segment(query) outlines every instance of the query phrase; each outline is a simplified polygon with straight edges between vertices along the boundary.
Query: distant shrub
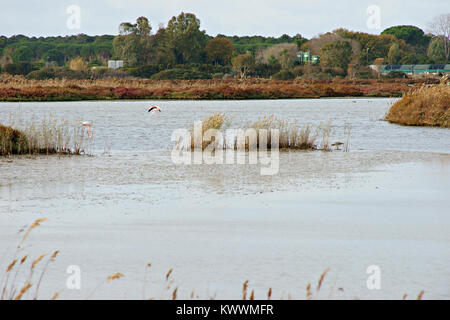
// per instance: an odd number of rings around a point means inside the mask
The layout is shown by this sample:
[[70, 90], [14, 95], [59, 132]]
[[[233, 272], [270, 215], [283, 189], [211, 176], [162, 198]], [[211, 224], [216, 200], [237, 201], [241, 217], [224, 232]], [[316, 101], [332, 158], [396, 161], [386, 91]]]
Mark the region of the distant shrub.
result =
[[273, 78], [277, 80], [287, 80], [294, 79], [295, 77], [295, 76], [291, 71], [287, 70], [282, 70], [277, 73], [273, 75]]
[[31, 72], [27, 76], [28, 79], [37, 80], [41, 80], [57, 78], [62, 79], [77, 80], [90, 79], [89, 72], [85, 71], [81, 71], [71, 70], [64, 67], [56, 67], [52, 68], [45, 68]]
[[129, 73], [122, 70], [115, 69], [111, 69], [106, 67], [97, 67], [97, 68], [90, 70], [87, 74], [88, 78], [96, 80], [97, 79], [120, 78], [130, 78], [130, 74]]
[[81, 57], [75, 57], [77, 58], [73, 58], [69, 63], [69, 66], [70, 70], [77, 71], [84, 71], [88, 70], [88, 63]]
[[255, 64], [254, 70], [253, 72], [256, 76], [268, 78], [277, 73], [281, 70], [281, 65], [277, 62], [275, 63], [259, 63]]
[[227, 66], [208, 64], [193, 63], [191, 64], [177, 65], [173, 68], [180, 69], [184, 69], [201, 72], [204, 73], [212, 74], [217, 73], [226, 73], [231, 71], [231, 66]]
[[397, 79], [408, 78], [406, 74], [404, 72], [398, 71], [390, 71], [385, 77], [385, 78], [392, 79]]
[[13, 75], [26, 75], [31, 72], [38, 69], [35, 65], [29, 62], [19, 62], [17, 63], [13, 63], [5, 65], [4, 70], [7, 73]]
[[155, 65], [146, 65], [138, 67], [132, 68], [124, 68], [123, 71], [126, 72], [132, 76], [137, 77], [145, 78], [149, 78], [153, 75], [163, 70], [165, 66], [153, 64]]
[[304, 69], [303, 71], [303, 66], [299, 65], [295, 67], [294, 67], [291, 71], [295, 77], [301, 77], [303, 75]]
[[211, 75], [206, 73], [197, 71], [181, 69], [179, 68], [173, 68], [175, 69], [170, 69], [162, 71], [153, 75], [150, 79], [157, 80], [188, 80], [207, 79], [211, 79], [212, 77]]
[[213, 79], [223, 79], [223, 78], [225, 74], [223, 73], [214, 73], [212, 76]]
[[55, 73], [54, 69], [50, 68], [43, 68], [45, 69], [37, 70], [33, 71], [29, 73], [26, 77], [27, 79], [36, 80], [40, 80], [51, 79], [55, 78]]

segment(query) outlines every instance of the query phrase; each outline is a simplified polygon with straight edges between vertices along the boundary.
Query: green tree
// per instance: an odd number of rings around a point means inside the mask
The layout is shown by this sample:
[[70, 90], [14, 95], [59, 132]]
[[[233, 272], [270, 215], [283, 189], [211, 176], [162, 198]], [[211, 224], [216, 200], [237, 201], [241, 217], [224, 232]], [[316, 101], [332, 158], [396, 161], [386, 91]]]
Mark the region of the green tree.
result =
[[151, 25], [146, 17], [138, 17], [135, 24], [127, 22], [121, 23], [119, 27], [119, 35], [114, 38], [113, 45], [115, 54], [120, 58], [124, 60], [124, 63], [128, 66], [134, 66], [139, 64], [143, 65], [148, 63], [151, 57], [151, 40], [150, 42]]
[[64, 62], [64, 54], [60, 51], [56, 49], [52, 49], [50, 50], [43, 56], [44, 62], [55, 62], [59, 65], [62, 65]]
[[427, 54], [429, 58], [433, 60], [433, 62], [438, 63], [446, 63], [446, 59], [444, 45], [444, 41], [439, 37], [435, 37], [430, 43], [428, 49]]
[[388, 53], [387, 60], [389, 64], [397, 64], [399, 63], [402, 56], [401, 53], [399, 45], [396, 43], [394, 43], [390, 48]]
[[207, 62], [214, 63], [215, 65], [219, 64], [224, 65], [230, 65], [233, 51], [233, 42], [226, 38], [214, 38], [206, 44], [205, 50], [207, 58]]
[[432, 29], [433, 33], [440, 38], [442, 42], [443, 52], [444, 50], [445, 59], [447, 62], [450, 58], [450, 13], [445, 13], [447, 14], [442, 14], [434, 18], [430, 25], [431, 29]]
[[21, 46], [14, 50], [14, 51], [12, 55], [12, 60], [13, 58], [14, 63], [23, 62], [32, 62], [30, 61], [34, 58], [34, 54], [33, 52], [29, 47], [25, 46]]
[[414, 46], [425, 45], [427, 41], [427, 37], [425, 39], [423, 30], [417, 27], [409, 25], [403, 25], [401, 26], [396, 26], [385, 29], [381, 34], [388, 34], [392, 35], [398, 39], [403, 40], [407, 43]]
[[237, 56], [232, 60], [232, 62], [233, 70], [239, 74], [241, 78], [245, 78], [246, 74], [253, 69], [255, 65], [255, 61], [254, 57], [250, 54], [242, 54]]
[[176, 59], [176, 63], [180, 64], [200, 62], [201, 58], [201, 53], [205, 46], [208, 39], [204, 31], [200, 31], [200, 21], [193, 13], [182, 13], [176, 17], [175, 16], [171, 18], [166, 29], [167, 39], [167, 45], [173, 53]]

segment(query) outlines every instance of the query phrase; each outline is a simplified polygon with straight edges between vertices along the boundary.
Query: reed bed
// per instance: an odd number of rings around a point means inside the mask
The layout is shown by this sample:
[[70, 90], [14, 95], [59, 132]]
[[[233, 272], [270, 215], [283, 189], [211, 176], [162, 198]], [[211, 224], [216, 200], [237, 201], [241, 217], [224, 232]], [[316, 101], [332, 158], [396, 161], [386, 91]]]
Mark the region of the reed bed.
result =
[[368, 80], [304, 80], [298, 79], [285, 81], [256, 78], [242, 79], [186, 80], [117, 79], [81, 80], [56, 79], [38, 80], [28, 80], [20, 76], [10, 76], [2, 74], [0, 78], [0, 101], [59, 101], [127, 99], [196, 99], [200, 100], [223, 99], [271, 99], [294, 98], [345, 97], [363, 96], [368, 97], [400, 97], [403, 92], [409, 90], [411, 85], [429, 82], [435, 80], [411, 80], [407, 79], [385, 80], [372, 79]]
[[418, 88], [413, 89], [403, 95], [403, 97], [392, 106], [386, 116], [386, 120], [393, 123], [412, 126], [434, 126], [450, 128], [450, 81], [446, 75], [441, 81], [440, 85], [428, 86], [424, 85]]
[[[310, 124], [299, 126], [297, 120], [282, 120], [273, 115], [260, 117], [256, 122], [248, 122], [241, 131], [241, 135], [245, 134], [251, 128], [249, 135], [253, 134], [256, 139], [252, 143], [248, 137], [239, 139], [238, 129], [234, 129], [236, 134], [230, 136], [223, 132], [232, 126], [232, 118], [228, 117], [225, 114], [217, 113], [209, 116], [202, 120], [202, 135], [210, 129], [222, 130], [223, 134], [223, 141], [211, 141], [205, 140], [195, 142], [194, 129], [191, 129], [191, 150], [194, 150], [195, 144], [204, 151], [211, 143], [216, 148], [221, 146], [225, 149], [246, 150], [252, 150], [264, 148], [271, 149], [275, 146], [272, 135], [272, 130], [278, 130], [278, 148], [285, 151], [290, 150], [316, 150], [331, 151], [332, 147], [330, 142], [332, 130], [332, 121], [324, 122], [317, 126]], [[261, 135], [267, 136], [267, 143], [263, 143], [260, 139]]]
[[0, 156], [7, 156], [19, 154], [27, 155], [48, 154], [63, 154], [70, 155], [91, 154], [91, 148], [93, 140], [93, 128], [91, 125], [87, 126], [82, 126], [82, 120], [78, 120], [74, 123], [70, 123], [66, 120], [57, 120], [50, 115], [39, 120], [21, 121], [16, 119], [10, 115], [9, 125], [5, 126], [0, 124]]

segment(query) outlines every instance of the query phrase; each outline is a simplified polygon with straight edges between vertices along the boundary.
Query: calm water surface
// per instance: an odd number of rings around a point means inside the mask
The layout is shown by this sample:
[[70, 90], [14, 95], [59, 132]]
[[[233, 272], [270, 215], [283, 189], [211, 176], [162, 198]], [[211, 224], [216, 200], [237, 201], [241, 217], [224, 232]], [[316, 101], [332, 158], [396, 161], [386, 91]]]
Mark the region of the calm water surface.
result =
[[[83, 298], [109, 274], [120, 271], [127, 275], [123, 280], [98, 289], [95, 298], [141, 298], [145, 263], [152, 262], [146, 297], [165, 298], [171, 295], [165, 288], [164, 275], [173, 266], [174, 286], [179, 286], [179, 297], [188, 297], [193, 290], [201, 298], [239, 298], [243, 281], [248, 279], [258, 298], [263, 298], [270, 286], [276, 298], [304, 298], [307, 283], [315, 283], [324, 269], [331, 268], [319, 298], [335, 298], [400, 299], [405, 292], [411, 297], [425, 289], [425, 298], [450, 299], [450, 216], [450, 129], [397, 126], [382, 120], [393, 99], [322, 99], [317, 100], [230, 101], [126, 101], [27, 103], [0, 103], [0, 123], [8, 123], [10, 116], [19, 122], [50, 115], [57, 119], [93, 121], [95, 128], [94, 157], [49, 157], [0, 159], [0, 259], [2, 269], [19, 237], [17, 231], [38, 217], [46, 216], [50, 220], [34, 232], [29, 240], [28, 252], [35, 254], [60, 249], [61, 254], [49, 270], [40, 298], [48, 298], [61, 289], [61, 298]], [[344, 125], [351, 125], [350, 152], [289, 152], [280, 154], [280, 172], [274, 176], [260, 176], [258, 166], [242, 165], [173, 165], [170, 156], [172, 131], [178, 128], [190, 128], [193, 122], [215, 112], [223, 112], [233, 117], [236, 126], [272, 113], [282, 119], [297, 119], [300, 125], [332, 120], [332, 142], [345, 140]], [[81, 291], [64, 289], [69, 265], [79, 265], [84, 277]], [[369, 290], [366, 285], [369, 265], [378, 265], [382, 273], [381, 290]], [[154, 102], [164, 110], [159, 116], [150, 118], [147, 109]]]

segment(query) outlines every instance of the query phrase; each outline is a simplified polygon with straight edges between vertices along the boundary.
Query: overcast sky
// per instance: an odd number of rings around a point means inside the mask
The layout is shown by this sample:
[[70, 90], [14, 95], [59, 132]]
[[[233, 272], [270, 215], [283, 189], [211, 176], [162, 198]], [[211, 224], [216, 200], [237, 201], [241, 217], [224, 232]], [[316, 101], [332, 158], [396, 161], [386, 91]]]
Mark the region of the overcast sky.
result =
[[[449, 0], [297, 0], [124, 0], [0, 0], [0, 35], [9, 36], [19, 34], [34, 36], [65, 35], [83, 33], [91, 35], [117, 34], [120, 22], [129, 21], [134, 22], [137, 17], [146, 16], [150, 21], [155, 32], [159, 24], [166, 24], [169, 19], [183, 11], [195, 13], [201, 21], [201, 28], [214, 37], [218, 33], [229, 35], [252, 35], [279, 36], [285, 33], [291, 35], [299, 33], [308, 38], [340, 27], [372, 33], [379, 33], [386, 28], [395, 25], [416, 25], [426, 31], [428, 23], [438, 14], [450, 12]], [[74, 13], [68, 15], [67, 10], [72, 5], [76, 5], [80, 10], [80, 24], [78, 29]]]

